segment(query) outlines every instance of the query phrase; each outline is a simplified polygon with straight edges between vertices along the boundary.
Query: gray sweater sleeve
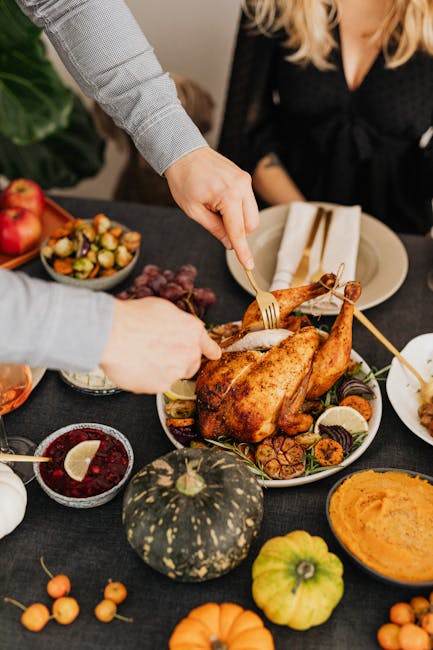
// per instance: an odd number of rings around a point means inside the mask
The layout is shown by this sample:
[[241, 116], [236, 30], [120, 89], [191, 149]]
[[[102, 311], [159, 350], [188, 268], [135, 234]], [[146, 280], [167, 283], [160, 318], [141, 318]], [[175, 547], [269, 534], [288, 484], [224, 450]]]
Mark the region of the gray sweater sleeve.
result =
[[115, 298], [107, 294], [94, 292], [30, 278], [23, 273], [0, 270], [0, 358], [1, 362], [26, 363], [32, 366], [39, 366], [76, 371], [92, 370], [98, 365], [107, 341], [112, 322]]
[[172, 164], [188, 153], [208, 144], [183, 108], [177, 96], [175, 84], [162, 69], [152, 49], [130, 11], [122, 0], [17, 0], [23, 11], [37, 24], [43, 28], [65, 65], [85, 94], [96, 100], [118, 125], [130, 134], [140, 152], [156, 171], [161, 174]]

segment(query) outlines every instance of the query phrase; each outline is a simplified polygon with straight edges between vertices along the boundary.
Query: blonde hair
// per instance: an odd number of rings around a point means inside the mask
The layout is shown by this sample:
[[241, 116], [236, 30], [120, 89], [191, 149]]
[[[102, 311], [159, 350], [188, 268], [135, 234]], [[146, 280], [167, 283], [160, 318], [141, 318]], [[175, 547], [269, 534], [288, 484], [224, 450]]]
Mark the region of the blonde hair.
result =
[[[311, 63], [320, 69], [328, 69], [333, 67], [329, 60], [330, 53], [337, 45], [331, 31], [339, 21], [337, 0], [241, 0], [245, 11], [250, 20], [250, 24], [264, 34], [272, 34], [284, 28], [288, 35], [284, 45], [294, 51], [286, 59], [299, 64]], [[370, 39], [382, 43], [382, 48], [387, 67], [396, 68], [409, 60], [418, 49], [433, 56], [433, 0], [393, 0], [382, 22]]]

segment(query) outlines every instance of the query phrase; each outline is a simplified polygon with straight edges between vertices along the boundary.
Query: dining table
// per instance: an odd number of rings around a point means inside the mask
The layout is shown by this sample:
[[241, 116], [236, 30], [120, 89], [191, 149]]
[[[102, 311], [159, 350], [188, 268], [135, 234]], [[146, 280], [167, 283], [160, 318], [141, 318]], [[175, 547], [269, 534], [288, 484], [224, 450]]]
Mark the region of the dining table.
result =
[[[85, 509], [68, 508], [53, 501], [34, 480], [27, 485], [28, 500], [24, 521], [11, 533], [0, 540], [0, 650], [96, 650], [165, 650], [174, 627], [194, 608], [209, 602], [232, 602], [257, 612], [273, 635], [276, 650], [343, 650], [351, 648], [370, 650], [378, 647], [376, 636], [379, 626], [388, 621], [390, 606], [399, 601], [408, 601], [416, 595], [429, 596], [426, 590], [396, 586], [367, 574], [343, 552], [330, 530], [326, 513], [326, 497], [337, 480], [353, 471], [371, 468], [393, 468], [410, 470], [433, 476], [433, 447], [405, 426], [391, 405], [382, 380], [383, 413], [378, 431], [370, 445], [356, 461], [331, 476], [306, 484], [264, 489], [264, 515], [260, 530], [243, 562], [220, 578], [194, 583], [176, 581], [150, 568], [129, 545], [122, 521], [122, 492], [103, 506]], [[207, 325], [239, 320], [253, 298], [233, 278], [227, 266], [225, 248], [204, 229], [177, 208], [55, 195], [51, 198], [75, 217], [90, 218], [100, 212], [142, 234], [140, 258], [130, 277], [109, 292], [113, 294], [128, 288], [146, 263], [174, 270], [185, 264], [194, 264], [198, 271], [196, 286], [212, 288], [217, 299], [204, 316]], [[323, 538], [331, 551], [337, 554], [344, 564], [344, 594], [328, 620], [303, 632], [270, 622], [252, 598], [252, 565], [265, 541], [299, 529]], [[85, 394], [66, 384], [56, 370], [49, 369], [20, 408], [4, 417], [9, 435], [25, 434], [37, 444], [49, 434], [69, 424], [84, 422], [108, 424], [128, 437], [134, 451], [134, 473], [157, 458], [174, 451], [172, 444], [163, 431], [157, 412], [155, 395], [124, 392], [101, 396]], [[427, 288], [426, 275], [433, 266], [433, 239], [401, 233], [400, 238], [408, 254], [409, 268], [405, 281], [394, 294], [366, 312], [371, 321], [401, 350], [412, 337], [433, 331], [433, 293]], [[77, 599], [81, 613], [71, 625], [61, 625], [52, 619], [40, 633], [30, 632], [20, 624], [20, 611], [3, 598], [13, 598], [27, 605], [38, 601], [50, 606], [46, 585], [48, 579], [40, 565], [41, 555], [51, 572], [69, 575], [72, 585], [71, 595]], [[390, 364], [393, 356], [357, 320], [353, 324], [353, 347], [372, 368], [380, 369]], [[128, 595], [117, 611], [134, 620], [130, 623], [116, 619], [107, 624], [95, 619], [94, 608], [103, 597], [104, 587], [110, 579], [126, 584]], [[51, 282], [38, 256], [14, 271]], [[324, 316], [322, 322], [332, 324], [334, 317]]]

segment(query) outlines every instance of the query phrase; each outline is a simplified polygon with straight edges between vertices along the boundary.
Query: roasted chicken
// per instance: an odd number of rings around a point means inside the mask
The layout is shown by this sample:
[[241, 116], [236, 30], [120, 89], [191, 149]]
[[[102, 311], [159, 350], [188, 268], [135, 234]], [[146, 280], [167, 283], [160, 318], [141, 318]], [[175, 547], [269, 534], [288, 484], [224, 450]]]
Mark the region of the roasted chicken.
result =
[[[280, 308], [280, 327], [289, 329], [294, 317], [292, 312], [300, 305], [308, 301], [322, 296], [335, 286], [336, 278], [335, 274], [326, 274], [321, 277], [319, 282], [288, 289], [276, 290], [272, 292], [279, 304]], [[257, 302], [253, 301], [248, 307], [243, 316], [241, 329], [243, 332], [256, 330], [260, 330], [264, 328], [263, 320]]]
[[352, 346], [352, 332], [354, 304], [361, 295], [361, 286], [359, 282], [350, 282], [345, 285], [344, 295], [348, 300], [344, 300], [340, 311], [333, 325], [329, 335], [319, 349], [315, 356], [307, 391], [307, 398], [314, 399], [324, 394], [345, 371], [349, 363]]
[[[313, 399], [325, 393], [344, 372], [349, 364], [352, 341], [353, 303], [345, 301], [329, 335], [325, 338], [311, 325], [297, 327], [295, 332], [287, 332], [287, 336], [276, 345], [267, 350], [224, 351], [220, 360], [206, 362], [199, 373], [196, 385], [198, 426], [203, 438], [212, 439], [227, 436], [246, 443], [256, 443], [279, 432], [291, 436], [308, 430], [312, 422], [312, 416], [301, 411], [305, 398]], [[289, 313], [304, 301], [324, 293], [327, 286], [334, 286], [335, 276], [329, 275], [322, 278], [322, 282], [273, 293], [279, 299], [282, 323], [292, 324]], [[256, 327], [261, 321], [253, 304], [248, 307], [242, 322], [243, 333]], [[346, 284], [345, 293], [347, 299], [354, 302], [359, 297], [361, 290], [359, 283], [354, 282]]]

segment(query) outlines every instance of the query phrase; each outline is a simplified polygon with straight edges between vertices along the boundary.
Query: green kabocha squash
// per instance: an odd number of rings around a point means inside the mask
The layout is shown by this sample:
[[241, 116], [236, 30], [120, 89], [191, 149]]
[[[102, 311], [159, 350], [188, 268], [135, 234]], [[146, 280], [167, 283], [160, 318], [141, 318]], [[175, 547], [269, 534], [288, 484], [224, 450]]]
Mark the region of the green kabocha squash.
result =
[[272, 622], [299, 630], [304, 630], [324, 623], [329, 617], [343, 595], [343, 564], [335, 554], [329, 552], [326, 542], [321, 537], [311, 536], [307, 531], [295, 530], [285, 536], [272, 538], [264, 544], [253, 564], [252, 573], [253, 580], [252, 591], [255, 602]]
[[218, 577], [232, 570], [246, 557], [252, 541], [257, 535], [263, 515], [263, 492], [256, 479], [246, 465], [232, 455], [224, 451], [200, 448], [185, 448], [176, 450], [148, 464], [131, 479], [124, 496], [123, 509], [123, 521], [129, 543], [145, 562], [155, 569], [173, 579], [186, 582], [199, 582]]

